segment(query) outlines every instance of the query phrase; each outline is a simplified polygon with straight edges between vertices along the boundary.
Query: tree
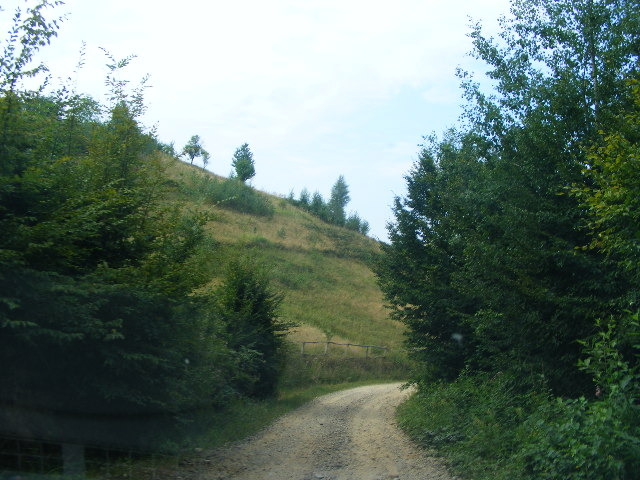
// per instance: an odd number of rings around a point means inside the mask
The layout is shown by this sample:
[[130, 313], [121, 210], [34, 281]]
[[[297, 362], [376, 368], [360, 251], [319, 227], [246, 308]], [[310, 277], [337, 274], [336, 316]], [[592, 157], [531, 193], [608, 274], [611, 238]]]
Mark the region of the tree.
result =
[[309, 207], [309, 211], [318, 217], [325, 221], [329, 221], [328, 210], [327, 205], [324, 200], [321, 194], [316, 190], [312, 196], [311, 201]]
[[362, 221], [361, 220], [358, 214], [354, 212], [348, 216], [345, 222], [345, 228], [356, 231], [360, 231]]
[[496, 84], [495, 92], [486, 94], [468, 73], [461, 72], [467, 105], [465, 130], [432, 142], [407, 177], [408, 196], [396, 201], [388, 245], [380, 271], [381, 284], [394, 313], [410, 326], [409, 340], [425, 366], [422, 370], [451, 380], [461, 371], [513, 372], [524, 388], [532, 378], [542, 378], [558, 393], [577, 396], [591, 388], [588, 377], [575, 368], [581, 350], [578, 341], [593, 334], [596, 319], [620, 310], [632, 286], [611, 260], [598, 252], [578, 250], [589, 242], [585, 207], [566, 193], [572, 185], [584, 183], [585, 145], [598, 140], [597, 130], [614, 119], [630, 102], [624, 91], [627, 76], [637, 74], [638, 6], [636, 2], [583, 0], [515, 0], [512, 5], [513, 18], [504, 22], [500, 43], [483, 36], [480, 26], [473, 29], [474, 54], [489, 65], [488, 75]]
[[353, 230], [365, 235], [369, 232], [369, 225], [367, 221], [361, 219], [359, 215], [355, 211], [346, 219], [345, 223], [345, 227], [351, 230]]
[[22, 168], [22, 160], [25, 154], [22, 147], [29, 142], [30, 130], [25, 123], [24, 115], [20, 115], [21, 101], [30, 94], [20, 91], [22, 79], [34, 78], [47, 69], [42, 63], [33, 67], [34, 56], [41, 48], [49, 44], [52, 38], [57, 36], [61, 18], [49, 21], [45, 16], [45, 10], [54, 7], [59, 3], [46, 0], [42, 0], [33, 7], [27, 8], [26, 12], [16, 9], [11, 28], [8, 33], [8, 37], [3, 43], [0, 61], [0, 173], [12, 171], [19, 172]]
[[[102, 110], [109, 113], [106, 119], [97, 119], [95, 102], [85, 97], [19, 91], [15, 80], [28, 71], [25, 61], [31, 54], [20, 53], [21, 60], [9, 67], [3, 62], [1, 72], [13, 90], [3, 89], [0, 99], [0, 122], [10, 127], [2, 131], [0, 151], [0, 323], [0, 431], [11, 434], [17, 432], [78, 441], [120, 441], [124, 437], [113, 422], [105, 422], [102, 428], [77, 428], [83, 415], [137, 415], [178, 416], [191, 409], [220, 403], [221, 391], [229, 389], [232, 351], [227, 347], [221, 319], [211, 314], [205, 295], [197, 289], [208, 281], [200, 254], [209, 249], [202, 215], [186, 215], [164, 206], [160, 159], [153, 150], [154, 140], [136, 120], [143, 110], [143, 96], [126, 94], [123, 82], [114, 79], [115, 68], [128, 62], [113, 60], [109, 83], [113, 104]], [[42, 31], [53, 27], [42, 18], [40, 8], [10, 33], [13, 44], [35, 51], [50, 38]], [[128, 442], [138, 440], [145, 432], [127, 431]], [[6, 47], [4, 61], [17, 49]], [[12, 414], [16, 409], [36, 413]]]
[[183, 149], [181, 155], [186, 155], [190, 159], [190, 163], [193, 164], [194, 159], [203, 155], [205, 151], [202, 146], [200, 137], [197, 135], [193, 135]]
[[341, 174], [332, 188], [330, 198], [328, 204], [327, 203], [330, 222], [343, 226], [344, 226], [346, 219], [345, 207], [350, 200], [348, 187], [344, 178]]
[[617, 122], [611, 124], [609, 128], [601, 131], [602, 139], [589, 150], [587, 155], [588, 165], [585, 174], [594, 181], [583, 185], [578, 185], [574, 192], [583, 201], [591, 213], [590, 230], [594, 233], [590, 246], [604, 251], [622, 261], [625, 268], [636, 270], [636, 275], [640, 275], [640, 253], [637, 246], [640, 227], [640, 85], [637, 80], [630, 82], [630, 88], [635, 104], [620, 116]]
[[[629, 309], [637, 309], [638, 289], [640, 282], [640, 252], [638, 248], [640, 224], [640, 85], [637, 80], [631, 80], [629, 91], [634, 103], [625, 111], [607, 129], [600, 132], [602, 138], [587, 151], [587, 167], [584, 171], [587, 181], [582, 184], [575, 185], [572, 192], [589, 211], [588, 228], [591, 234], [590, 243], [582, 248], [602, 251], [628, 275], [630, 287], [626, 289], [627, 297], [622, 299]], [[625, 312], [616, 319], [611, 317], [607, 326], [611, 329], [617, 323], [618, 338], [611, 342], [611, 349], [624, 352], [630, 364], [636, 368], [640, 367], [637, 357], [632, 354], [638, 327], [637, 323], [633, 326], [633, 318]]]
[[363, 235], [367, 235], [369, 232], [370, 228], [369, 223], [365, 220], [361, 220], [359, 232]]
[[254, 165], [253, 154], [250, 150], [248, 144], [246, 143], [237, 148], [234, 154], [232, 164], [235, 170], [235, 175], [240, 181], [245, 182], [255, 176], [255, 169]]
[[304, 209], [308, 209], [310, 207], [311, 201], [311, 196], [309, 192], [306, 188], [303, 188], [301, 192], [300, 193], [298, 202]]
[[229, 346], [236, 352], [241, 372], [237, 377], [234, 385], [242, 393], [258, 397], [267, 397], [275, 392], [278, 377], [281, 370], [283, 358], [283, 338], [289, 326], [278, 320], [278, 310], [283, 298], [280, 293], [273, 291], [265, 271], [255, 267], [255, 262], [247, 258], [234, 259], [227, 267], [222, 283], [215, 292], [218, 309], [226, 325]]
[[433, 137], [427, 140], [416, 163], [405, 178], [407, 183], [407, 197], [395, 199], [393, 210], [395, 221], [388, 226], [390, 243], [382, 246], [384, 254], [376, 265], [379, 283], [392, 309], [392, 316], [409, 327], [407, 343], [413, 355], [422, 366], [415, 379], [421, 382], [455, 379], [464, 367], [472, 351], [471, 332], [463, 320], [477, 309], [475, 301], [456, 288], [454, 277], [463, 266], [465, 238], [456, 224], [456, 210], [464, 209], [464, 202], [474, 177], [475, 160], [461, 155], [461, 137], [452, 131], [440, 141]]
[[203, 170], [206, 169], [210, 159], [210, 155], [207, 151], [203, 151], [202, 154]]

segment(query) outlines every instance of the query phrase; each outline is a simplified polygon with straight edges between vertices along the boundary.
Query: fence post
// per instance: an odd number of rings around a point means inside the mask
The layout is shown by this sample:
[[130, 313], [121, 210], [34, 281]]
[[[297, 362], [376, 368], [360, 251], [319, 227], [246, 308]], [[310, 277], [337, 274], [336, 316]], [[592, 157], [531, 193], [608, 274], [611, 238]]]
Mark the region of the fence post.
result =
[[327, 355], [328, 351], [328, 347], [329, 343], [328, 340], [326, 343], [325, 341], [324, 355]]
[[302, 343], [301, 341], [301, 355], [304, 356], [305, 344], [304, 340]]
[[65, 477], [76, 479], [74, 480], [84, 479], [86, 474], [85, 455], [84, 445], [68, 444], [64, 444], [62, 444], [63, 464], [63, 469]]

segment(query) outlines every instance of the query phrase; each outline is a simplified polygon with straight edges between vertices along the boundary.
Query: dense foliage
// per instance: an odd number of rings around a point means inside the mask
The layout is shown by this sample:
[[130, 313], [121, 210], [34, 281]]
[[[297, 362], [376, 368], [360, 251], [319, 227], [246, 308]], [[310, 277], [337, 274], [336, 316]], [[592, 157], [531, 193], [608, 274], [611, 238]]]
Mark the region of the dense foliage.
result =
[[[109, 416], [153, 415], [185, 419], [195, 408], [222, 407], [231, 395], [270, 395], [277, 381], [280, 353], [279, 332], [283, 327], [277, 321], [278, 296], [271, 291], [267, 281], [248, 263], [234, 269], [217, 292], [205, 288], [214, 273], [223, 270], [209, 259], [216, 243], [205, 233], [206, 215], [167, 206], [163, 165], [169, 160], [159, 152], [158, 143], [137, 121], [143, 110], [144, 84], [129, 93], [119, 75], [132, 58], [117, 61], [108, 55], [109, 105], [103, 105], [65, 88], [49, 93], [21, 89], [21, 77], [34, 73], [29, 66], [36, 51], [55, 35], [57, 23], [44, 21], [46, 9], [55, 5], [46, 0], [15, 16], [13, 31], [4, 46], [1, 68], [0, 119], [0, 340], [0, 401], [6, 414], [0, 415], [0, 432], [53, 436], [73, 435], [75, 441], [101, 441], [94, 428], [70, 432], [66, 421], [88, 415]], [[106, 431], [119, 423], [105, 422]], [[139, 432], [127, 432], [127, 442]], [[44, 426], [40, 414], [51, 420]]]
[[354, 212], [347, 216], [345, 209], [350, 200], [349, 189], [344, 177], [340, 175], [331, 190], [330, 198], [326, 203], [320, 193], [316, 191], [312, 196], [305, 187], [300, 193], [298, 199], [295, 199], [292, 191], [288, 199], [291, 203], [311, 213], [326, 222], [347, 228], [365, 235], [369, 232], [369, 225], [367, 221], [360, 218], [358, 214]]
[[[486, 38], [478, 25], [471, 31], [475, 56], [486, 63], [495, 89], [487, 93], [466, 71], [460, 74], [468, 104], [463, 125], [440, 138], [428, 137], [419, 158], [407, 177], [407, 197], [396, 199], [390, 241], [378, 270], [380, 283], [395, 316], [409, 326], [408, 343], [421, 365], [414, 380], [423, 385], [436, 381], [456, 382], [444, 392], [467, 380], [499, 375], [507, 378], [512, 397], [505, 407], [537, 411], [521, 395], [549, 392], [520, 439], [503, 438], [513, 451], [492, 451], [498, 460], [520, 455], [521, 474], [539, 478], [634, 478], [638, 456], [638, 390], [631, 386], [638, 373], [637, 324], [628, 310], [637, 310], [638, 275], [637, 86], [639, 71], [640, 6], [634, 1], [614, 0], [512, 1], [512, 17], [503, 21], [500, 40]], [[513, 417], [496, 420], [496, 431], [513, 430]], [[606, 373], [591, 367], [613, 362], [617, 366]], [[586, 459], [594, 454], [607, 457], [597, 465]], [[558, 397], [561, 407], [556, 409], [552, 396]], [[472, 430], [463, 428], [460, 441]]]

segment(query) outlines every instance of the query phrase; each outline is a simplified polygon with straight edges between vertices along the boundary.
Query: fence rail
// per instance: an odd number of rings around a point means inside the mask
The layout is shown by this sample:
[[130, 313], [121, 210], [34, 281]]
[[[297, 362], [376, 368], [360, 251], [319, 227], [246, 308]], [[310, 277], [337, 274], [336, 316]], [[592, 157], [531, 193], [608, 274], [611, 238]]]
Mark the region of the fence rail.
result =
[[191, 456], [189, 452], [169, 454], [138, 450], [131, 448], [92, 445], [69, 444], [61, 440], [31, 438], [0, 433], [0, 479], [26, 479], [37, 478], [43, 480], [84, 480], [90, 478], [94, 480], [119, 480], [123, 479], [148, 480], [166, 480], [170, 478], [186, 478], [184, 473], [178, 476], [173, 473], [180, 471], [180, 465]]
[[[310, 355], [328, 355], [329, 345], [342, 346], [346, 347], [346, 352], [348, 353], [351, 347], [364, 349], [366, 359], [371, 357], [375, 351], [381, 351], [383, 355], [374, 355], [377, 356], [386, 356], [389, 347], [374, 345], [365, 345], [349, 343], [343, 343], [328, 341], [301, 341], [301, 356]], [[324, 350], [320, 353], [309, 353], [304, 350], [307, 344], [315, 344], [324, 345]]]

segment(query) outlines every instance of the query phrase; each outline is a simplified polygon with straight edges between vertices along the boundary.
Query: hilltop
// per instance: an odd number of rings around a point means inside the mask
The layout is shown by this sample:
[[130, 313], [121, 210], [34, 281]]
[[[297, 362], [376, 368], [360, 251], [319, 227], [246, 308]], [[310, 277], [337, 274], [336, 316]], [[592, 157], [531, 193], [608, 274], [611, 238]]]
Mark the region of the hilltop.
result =
[[380, 245], [376, 240], [349, 229], [329, 224], [292, 204], [286, 198], [258, 191], [219, 176], [167, 156], [165, 169], [172, 200], [182, 204], [184, 209], [204, 211], [210, 216], [205, 230], [216, 240], [217, 253], [212, 256], [214, 261], [224, 261], [234, 249], [252, 253], [256, 261], [266, 266], [274, 286], [285, 295], [281, 308], [281, 320], [299, 325], [289, 336], [295, 340], [331, 340], [399, 347], [402, 341], [403, 326], [398, 322], [389, 319], [383, 303], [382, 295], [370, 267], [371, 263], [380, 252]]

